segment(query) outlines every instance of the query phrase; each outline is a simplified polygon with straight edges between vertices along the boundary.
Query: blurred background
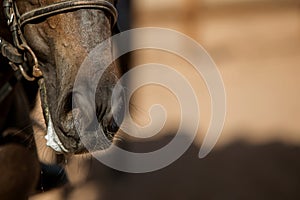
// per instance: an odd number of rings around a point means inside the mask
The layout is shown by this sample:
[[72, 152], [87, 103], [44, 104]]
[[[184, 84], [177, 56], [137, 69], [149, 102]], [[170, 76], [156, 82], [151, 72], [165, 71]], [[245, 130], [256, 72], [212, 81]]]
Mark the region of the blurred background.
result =
[[[124, 58], [128, 69], [147, 63], [159, 63], [173, 67], [186, 77], [196, 92], [200, 107], [201, 115], [198, 134], [194, 143], [184, 155], [170, 166], [154, 172], [142, 174], [131, 174], [118, 172], [110, 169], [93, 159], [71, 158], [66, 160], [69, 177], [73, 186], [67, 190], [58, 190], [54, 195], [36, 195], [32, 200], [45, 199], [106, 199], [185, 200], [212, 199], [216, 200], [233, 199], [300, 199], [300, 48], [300, 0], [127, 0], [119, 0], [120, 24], [121, 30], [144, 27], [160, 27], [173, 29], [183, 33], [194, 39], [205, 48], [215, 62], [222, 76], [227, 95], [227, 114], [225, 124], [217, 145], [205, 159], [198, 159], [198, 153], [209, 124], [211, 115], [209, 94], [202, 78], [196, 74], [191, 65], [178, 56], [170, 53], [156, 50], [139, 50]], [[176, 132], [180, 118], [180, 108], [175, 96], [165, 88], [154, 85], [148, 85], [137, 90], [132, 98], [133, 106], [131, 112], [135, 121], [143, 126], [150, 122], [148, 111], [153, 104], [161, 104], [167, 111], [167, 120], [165, 126], [158, 135], [141, 141], [133, 140], [125, 147], [138, 152], [158, 149], [170, 141]], [[132, 38], [128, 45], [132, 42], [150, 39], [146, 38]], [[177, 48], [186, 48], [173, 41]], [[140, 75], [147, 77], [146, 73]]]
[[[136, 1], [132, 1], [132, 27], [149, 27], [147, 26], [170, 28], [186, 34], [201, 44], [208, 52], [218, 67], [223, 79], [227, 95], [227, 111], [226, 122], [219, 143], [227, 143], [236, 139], [245, 139], [257, 143], [277, 140], [292, 143], [300, 144], [300, 83], [299, 75], [300, 71], [300, 1], [276, 0], [278, 1], [258, 0], [168, 0], [163, 1], [151, 0]], [[161, 63], [173, 67], [183, 73], [188, 79], [197, 93], [201, 111], [201, 118], [198, 143], [200, 143], [209, 123], [210, 115], [210, 98], [201, 77], [197, 77], [191, 66], [180, 58], [167, 52], [145, 50], [134, 54], [132, 66], [148, 63]], [[175, 116], [171, 121], [178, 119], [178, 105], [173, 97], [161, 88], [153, 87], [146, 87], [136, 94], [141, 107], [146, 109], [155, 102], [163, 102], [168, 111], [168, 117]], [[182, 46], [178, 48], [186, 48]]]

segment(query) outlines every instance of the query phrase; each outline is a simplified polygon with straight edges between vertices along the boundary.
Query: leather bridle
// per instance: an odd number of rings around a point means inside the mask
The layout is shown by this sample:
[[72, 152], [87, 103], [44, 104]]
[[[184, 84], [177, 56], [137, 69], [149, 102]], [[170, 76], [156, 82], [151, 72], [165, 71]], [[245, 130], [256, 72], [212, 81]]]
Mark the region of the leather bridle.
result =
[[[0, 49], [1, 54], [9, 60], [9, 63], [15, 71], [19, 69], [26, 80], [32, 81], [36, 78], [41, 77], [42, 73], [39, 67], [39, 63], [37, 58], [35, 54], [27, 43], [24, 37], [22, 32], [22, 28], [27, 24], [34, 22], [38, 20], [45, 19], [51, 16], [63, 13], [74, 11], [80, 9], [95, 9], [102, 10], [108, 12], [112, 18], [111, 23], [113, 28], [116, 23], [118, 16], [118, 12], [113, 4], [105, 0], [67, 0], [31, 10], [21, 15], [20, 14], [15, 0], [3, 0], [4, 14], [7, 20], [8, 25], [12, 34], [13, 44], [11, 44], [6, 41], [0, 36]], [[32, 77], [26, 73], [26, 69], [29, 61], [29, 55], [30, 57], [30, 61], [33, 62], [32, 71]]]

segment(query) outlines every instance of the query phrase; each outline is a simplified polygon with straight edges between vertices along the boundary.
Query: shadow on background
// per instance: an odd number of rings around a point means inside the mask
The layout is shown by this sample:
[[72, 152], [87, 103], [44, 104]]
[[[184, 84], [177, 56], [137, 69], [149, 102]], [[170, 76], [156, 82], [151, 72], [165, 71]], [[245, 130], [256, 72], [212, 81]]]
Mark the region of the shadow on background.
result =
[[[241, 141], [236, 141], [228, 146], [215, 150], [204, 159], [198, 159], [199, 147], [193, 145], [189, 149], [183, 156], [171, 165], [161, 170], [155, 172], [142, 174], [130, 174], [113, 171], [104, 166], [96, 160], [86, 162], [90, 166], [89, 177], [84, 186], [90, 188], [85, 191], [82, 187], [77, 189], [70, 190], [66, 195], [66, 199], [76, 199], [73, 194], [86, 194], [85, 198], [98, 199], [115, 200], [124, 199], [129, 200], [141, 199], [145, 200], [180, 199], [217, 199], [252, 199], [300, 199], [300, 147], [287, 145], [282, 143], [276, 142], [260, 145], [251, 145]], [[171, 138], [166, 137], [161, 140], [155, 140], [147, 142], [133, 142], [127, 145], [136, 151], [143, 151], [159, 147], [163, 144], [169, 142]]]

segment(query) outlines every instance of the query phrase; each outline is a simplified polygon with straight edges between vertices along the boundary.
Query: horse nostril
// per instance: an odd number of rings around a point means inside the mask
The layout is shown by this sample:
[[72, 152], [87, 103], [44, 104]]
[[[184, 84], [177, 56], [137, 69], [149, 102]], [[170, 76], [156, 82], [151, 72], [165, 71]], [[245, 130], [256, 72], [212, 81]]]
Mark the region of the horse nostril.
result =
[[113, 132], [114, 133], [118, 131], [119, 127], [117, 123], [115, 121], [113, 117], [111, 121], [111, 122], [107, 128], [107, 129], [109, 132]]
[[73, 107], [72, 101], [73, 95], [72, 97], [73, 93], [71, 92], [69, 92], [65, 97], [63, 101], [63, 108], [64, 112], [68, 113], [69, 112], [72, 110], [72, 105]]
[[105, 120], [105, 118], [102, 122], [103, 129], [106, 136], [109, 140], [112, 140], [116, 132], [118, 131], [119, 127], [113, 118], [112, 118], [108, 120]]

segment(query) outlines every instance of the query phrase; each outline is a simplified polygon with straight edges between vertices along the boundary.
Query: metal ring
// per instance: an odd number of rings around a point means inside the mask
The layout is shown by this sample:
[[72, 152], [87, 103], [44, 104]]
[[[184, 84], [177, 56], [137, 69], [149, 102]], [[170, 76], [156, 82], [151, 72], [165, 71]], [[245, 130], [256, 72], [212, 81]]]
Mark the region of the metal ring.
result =
[[38, 65], [38, 60], [36, 56], [32, 50], [28, 45], [23, 43], [23, 44], [20, 45], [21, 50], [25, 51], [26, 49], [28, 51], [33, 59], [34, 63], [34, 65]]
[[24, 78], [29, 81], [34, 81], [35, 79], [35, 77], [31, 77], [27, 74], [22, 65], [20, 65], [18, 66]]
[[32, 75], [37, 78], [42, 76], [43, 75], [41, 70], [39, 69], [39, 65], [38, 60], [36, 56], [32, 50], [28, 45], [23, 43], [23, 44], [20, 45], [21, 49], [22, 47], [25, 52], [25, 50], [29, 52], [33, 60], [33, 62], [34, 62]]

